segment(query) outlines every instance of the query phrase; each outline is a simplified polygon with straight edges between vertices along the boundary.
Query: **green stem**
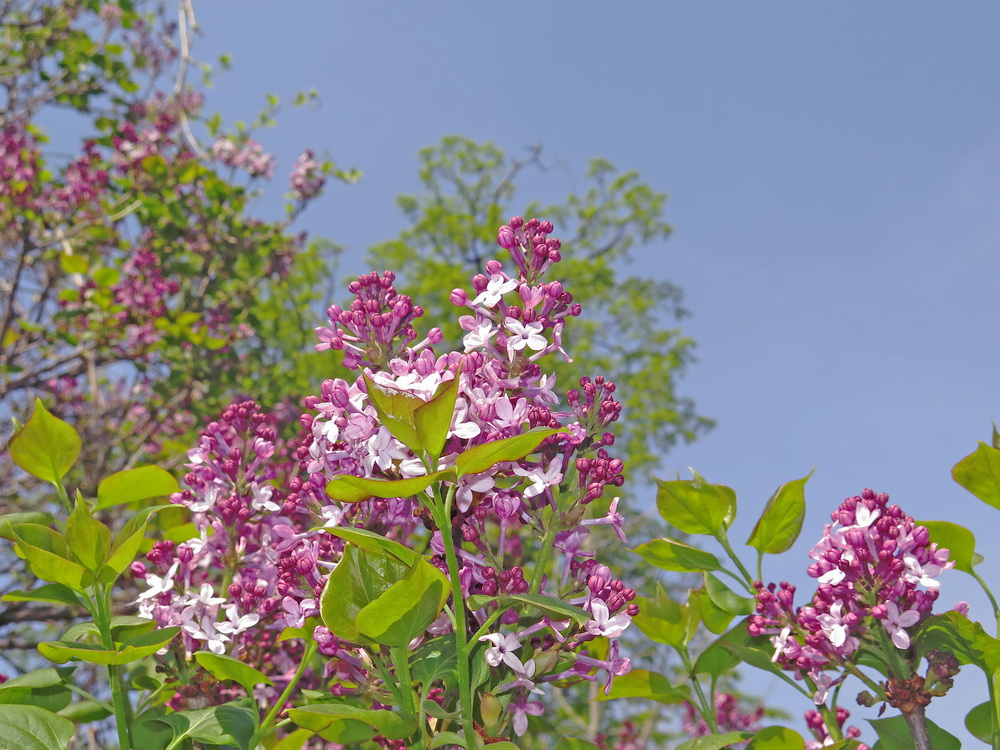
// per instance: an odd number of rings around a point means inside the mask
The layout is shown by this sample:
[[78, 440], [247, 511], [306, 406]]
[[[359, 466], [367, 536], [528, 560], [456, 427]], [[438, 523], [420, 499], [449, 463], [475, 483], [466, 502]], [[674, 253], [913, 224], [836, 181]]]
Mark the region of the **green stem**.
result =
[[710, 704], [700, 683], [694, 672], [694, 668], [686, 647], [682, 649], [677, 649], [687, 672], [690, 681], [697, 695], [700, 706], [699, 711], [705, 721], [709, 726], [713, 733], [718, 733], [718, 727], [713, 696], [713, 700]]
[[466, 742], [471, 744], [476, 736], [473, 717], [473, 700], [471, 687], [469, 657], [466, 648], [468, 642], [467, 635], [466, 613], [460, 579], [460, 569], [452, 533], [451, 510], [455, 488], [453, 484], [449, 489], [443, 505], [435, 504], [434, 511], [435, 521], [441, 533], [452, 590], [454, 617], [454, 627], [457, 653], [456, 666], [463, 729]]
[[977, 580], [985, 592], [989, 599], [994, 612], [994, 615], [997, 621], [997, 634], [1000, 638], [1000, 609], [994, 596], [984, 580], [973, 569], [969, 571], [973, 577]]
[[540, 591], [543, 576], [548, 566], [549, 559], [556, 534], [555, 524], [546, 529], [535, 565], [533, 569], [529, 589], [529, 593], [539, 593]]
[[277, 717], [300, 680], [318, 647], [314, 641], [307, 641], [301, 661], [295, 673], [282, 693], [253, 735], [248, 747], [255, 748], [270, 731]]
[[[127, 691], [123, 688], [121, 668], [117, 665], [108, 665], [109, 682], [119, 742], [121, 750], [132, 750], [132, 744], [130, 734], [130, 726], [132, 719], [132, 712], [129, 703]], [[111, 605], [110, 600], [110, 586], [104, 586], [97, 589], [93, 598], [94, 609], [92, 613], [99, 630], [104, 647], [113, 651], [115, 647], [111, 631], [110, 620]]]
[[401, 707], [405, 714], [411, 716], [416, 712], [416, 708], [413, 704], [412, 683], [408, 662], [409, 652], [406, 647], [390, 647], [390, 653], [393, 665], [396, 671], [395, 682], [400, 687]]
[[744, 577], [744, 585], [749, 592], [753, 594], [757, 591], [753, 588], [754, 579], [738, 557], [730, 544], [727, 535], [723, 529], [716, 538], [724, 548], [730, 558], [737, 567]]
[[989, 695], [992, 708], [993, 718], [992, 722], [991, 743], [994, 750], [1000, 750], [1000, 673], [995, 673], [992, 675], [987, 675], [987, 679], [989, 690]]
[[480, 628], [469, 640], [467, 648], [471, 651], [482, 636], [486, 635], [489, 631], [490, 626], [502, 615], [505, 610], [499, 607], [490, 615], [489, 615]]

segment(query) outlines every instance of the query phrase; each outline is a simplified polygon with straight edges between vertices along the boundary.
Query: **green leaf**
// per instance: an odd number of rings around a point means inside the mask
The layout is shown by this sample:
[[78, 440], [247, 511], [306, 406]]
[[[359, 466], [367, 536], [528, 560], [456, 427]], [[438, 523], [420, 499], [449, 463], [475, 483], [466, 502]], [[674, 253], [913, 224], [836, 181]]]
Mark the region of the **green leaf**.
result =
[[166, 496], [179, 491], [180, 488], [176, 480], [169, 472], [157, 466], [144, 466], [115, 473], [107, 477], [99, 484], [97, 494], [97, 510], [112, 506], [155, 497]]
[[18, 548], [28, 561], [33, 572], [40, 578], [49, 582], [61, 584], [75, 591], [82, 591], [94, 582], [94, 575], [83, 566], [69, 559], [65, 539], [61, 534], [43, 526], [31, 524], [24, 524], [14, 528], [14, 535]]
[[688, 480], [666, 481], [657, 479], [659, 489], [657, 495], [657, 506], [662, 517], [669, 523], [684, 533], [717, 536], [734, 520], [736, 509], [736, 496], [734, 490], [721, 485], [710, 485], [700, 479]]
[[734, 644], [738, 646], [748, 646], [751, 641], [747, 628], [747, 620], [741, 620], [728, 631], [710, 644], [695, 662], [694, 669], [695, 674], [708, 674], [714, 677], [718, 677], [733, 669], [742, 660], [734, 654], [732, 649], [728, 648], [728, 644]]
[[706, 570], [721, 570], [721, 566], [716, 556], [710, 553], [668, 538], [660, 538], [638, 546], [633, 551], [649, 563], [664, 570], [679, 572], [698, 572]]
[[419, 456], [421, 452], [421, 440], [415, 425], [414, 412], [426, 403], [423, 399], [399, 389], [379, 384], [366, 375], [362, 375], [366, 384], [367, 395], [381, 421], [397, 439]]
[[183, 738], [189, 738], [197, 742], [218, 745], [235, 745], [244, 750], [248, 748], [256, 726], [256, 713], [246, 707], [245, 702], [236, 702], [197, 710], [176, 712], [162, 715], [156, 720], [170, 726], [174, 732], [174, 741]]
[[411, 549], [395, 541], [367, 529], [350, 527], [335, 527], [324, 530], [329, 534], [344, 539], [365, 551], [373, 553], [386, 552], [399, 560], [408, 566], [412, 566], [420, 556]]
[[[867, 719], [868, 723], [874, 728], [879, 737], [879, 741], [874, 745], [873, 750], [911, 750], [914, 746], [914, 741], [904, 717], [900, 714], [886, 719]], [[927, 719], [927, 727], [931, 745], [936, 750], [960, 750], [961, 742], [955, 737]]]
[[589, 750], [587, 749], [599, 750], [599, 746], [587, 741], [572, 737], [564, 737], [556, 744], [555, 750]]
[[3, 595], [2, 601], [33, 601], [80, 606], [81, 602], [71, 589], [61, 584], [52, 583], [43, 585], [27, 591], [16, 590]]
[[383, 552], [368, 552], [347, 544], [341, 560], [329, 576], [320, 600], [320, 612], [325, 625], [343, 639], [363, 645], [372, 642], [361, 633], [354, 621], [358, 613], [404, 577], [410, 567]]
[[398, 480], [384, 480], [342, 475], [333, 478], [326, 486], [326, 493], [333, 499], [341, 502], [354, 503], [361, 502], [376, 497], [382, 498], [413, 497], [426, 490], [429, 486], [443, 477], [454, 475], [450, 469], [422, 476]]
[[516, 461], [535, 451], [544, 440], [552, 435], [565, 432], [565, 428], [557, 429], [536, 429], [520, 435], [479, 445], [458, 454], [455, 467], [459, 476], [463, 476], [481, 473], [501, 462]]
[[50, 513], [36, 512], [19, 512], [0, 515], [0, 537], [14, 543], [13, 531], [11, 527], [13, 527], [24, 524], [31, 524], [45, 526], [49, 526], [54, 522], [54, 518]]
[[756, 733], [745, 750], [804, 750], [805, 742], [800, 734], [790, 729], [779, 726], [770, 726]]
[[142, 546], [148, 518], [159, 510], [177, 507], [173, 505], [161, 505], [142, 509], [132, 516], [122, 529], [112, 546], [112, 552], [105, 569], [113, 571], [115, 577], [121, 574], [131, 563]]
[[405, 739], [417, 729], [418, 720], [416, 715], [408, 716], [389, 710], [364, 709], [353, 705], [332, 703], [313, 704], [303, 707], [290, 709], [288, 713], [292, 721], [299, 726], [314, 732], [322, 732], [339, 719], [346, 718], [362, 721], [371, 726], [388, 739]]
[[926, 527], [929, 533], [930, 541], [936, 543], [939, 548], [947, 548], [949, 552], [949, 559], [955, 562], [955, 569], [973, 574], [973, 566], [981, 560], [975, 559], [975, 538], [973, 532], [966, 528], [955, 523], [944, 521], [918, 521], [917, 524]]
[[703, 588], [688, 591], [687, 607], [692, 611], [691, 617], [699, 619], [711, 633], [718, 635], [725, 633], [734, 618], [733, 614], [722, 609], [712, 601], [707, 591]]
[[913, 640], [918, 652], [921, 656], [934, 649], [951, 652], [963, 664], [973, 663], [981, 667], [989, 676], [1000, 671], [1000, 640], [988, 635], [981, 624], [970, 620], [957, 612], [951, 611], [936, 615], [932, 615], [920, 624], [913, 636]]
[[168, 724], [159, 720], [166, 714], [165, 707], [161, 705], [152, 707], [137, 717], [131, 728], [132, 737], [134, 746], [146, 750], [162, 750], [169, 745], [173, 737], [173, 728]]
[[74, 733], [74, 726], [71, 721], [47, 710], [29, 705], [0, 705], [0, 746], [22, 750], [50, 750], [67, 747]]
[[676, 746], [675, 750], [721, 750], [729, 745], [744, 741], [753, 737], [753, 733], [746, 731], [736, 731], [723, 734], [698, 737], [682, 743]]
[[110, 554], [111, 546], [111, 534], [107, 527], [92, 517], [90, 511], [82, 497], [78, 495], [74, 507], [66, 526], [66, 543], [75, 558], [96, 576], [97, 576]]
[[954, 466], [952, 474], [955, 481], [978, 498], [992, 507], [1000, 509], [1000, 450], [981, 442], [977, 449]]
[[683, 649], [692, 636], [698, 620], [696, 612], [671, 600], [662, 585], [657, 584], [657, 596], [653, 598], [639, 598], [637, 602], [640, 608], [639, 614], [633, 618], [633, 623], [651, 640], [669, 645], [679, 650]]
[[229, 656], [215, 654], [208, 651], [199, 651], [194, 655], [197, 662], [218, 680], [222, 681], [231, 680], [236, 682], [246, 689], [251, 695], [256, 684], [274, 685], [269, 677], [259, 670], [250, 665]]
[[[314, 733], [300, 728], [290, 733], [283, 736], [277, 743], [270, 747], [270, 750], [301, 750], [306, 741], [315, 736]], [[374, 732], [370, 732], [369, 737], [373, 736]], [[369, 729], [366, 725], [365, 729]], [[336, 740], [328, 740], [336, 742]]]
[[642, 698], [652, 700], [662, 704], [669, 705], [690, 701], [690, 689], [685, 685], [672, 685], [667, 677], [655, 672], [633, 669], [625, 675], [615, 678], [610, 696], [604, 696], [602, 691], [598, 693], [597, 700], [612, 700], [622, 698]]
[[54, 484], [58, 483], [74, 464], [80, 452], [82, 444], [80, 436], [72, 426], [48, 412], [41, 400], [36, 397], [34, 412], [26, 424], [14, 434], [8, 445], [8, 449], [15, 464], [28, 473], [40, 479]]
[[411, 670], [412, 679], [429, 687], [438, 679], [450, 684], [455, 681], [457, 653], [454, 634], [447, 634], [428, 641], [421, 645], [413, 655]]
[[444, 446], [454, 413], [458, 392], [459, 381], [457, 376], [444, 384], [430, 401], [417, 407], [413, 414], [416, 431], [423, 448], [432, 457], [439, 457]]
[[704, 576], [706, 592], [713, 603], [721, 609], [731, 614], [741, 616], [750, 614], [754, 611], [757, 600], [738, 595], [732, 591], [721, 581], [710, 573], [705, 572]]
[[[377, 733], [370, 725], [353, 719], [339, 719], [332, 725], [317, 735], [328, 742], [351, 746], [356, 746], [373, 738]], [[309, 731], [300, 729], [296, 732], [302, 732], [312, 735]]]
[[111, 715], [111, 712], [106, 705], [93, 700], [86, 699], [73, 702], [58, 711], [59, 715], [69, 719], [74, 722], [80, 724], [84, 724], [102, 720]]
[[359, 632], [377, 643], [402, 648], [425, 631], [440, 613], [450, 593], [450, 583], [439, 569], [421, 558], [409, 571], [404, 578], [393, 585], [380, 596], [360, 610], [355, 617], [355, 626]]
[[967, 713], [964, 722], [966, 728], [972, 735], [986, 744], [991, 745], [994, 728], [994, 723], [992, 706], [990, 701], [986, 701], [976, 706]]
[[432, 750], [449, 745], [454, 745], [463, 748], [467, 748], [461, 736], [454, 732], [448, 731], [436, 733], [428, 746], [428, 750]]
[[113, 650], [96, 645], [62, 641], [44, 642], [38, 645], [39, 652], [48, 659], [57, 663], [64, 663], [74, 658], [91, 663], [106, 665], [123, 665], [154, 654], [162, 648], [180, 632], [180, 627], [170, 627], [153, 631], [121, 643], [120, 648]]
[[548, 595], [527, 593], [529, 594], [507, 594], [498, 596], [474, 595], [467, 598], [466, 603], [469, 608], [474, 611], [479, 609], [491, 602], [498, 602], [501, 609], [508, 609], [517, 604], [527, 605], [554, 620], [560, 621], [568, 618], [580, 626], [593, 618], [590, 613], [578, 607], [568, 604], [562, 600]]
[[763, 512], [746, 543], [761, 553], [776, 554], [784, 552], [791, 548], [800, 533], [805, 515], [805, 503], [804, 488], [807, 481], [812, 475], [812, 471], [806, 477], [788, 482], [779, 487], [769, 500]]

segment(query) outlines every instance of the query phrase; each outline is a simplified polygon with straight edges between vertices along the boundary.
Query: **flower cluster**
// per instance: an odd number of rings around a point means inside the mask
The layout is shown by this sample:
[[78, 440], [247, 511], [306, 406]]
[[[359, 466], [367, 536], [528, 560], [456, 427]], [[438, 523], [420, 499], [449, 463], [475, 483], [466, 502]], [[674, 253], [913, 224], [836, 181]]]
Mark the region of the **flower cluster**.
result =
[[316, 196], [324, 186], [325, 182], [322, 166], [314, 157], [313, 151], [307, 149], [298, 158], [290, 176], [290, 184], [293, 197], [299, 201], [306, 201]]
[[896, 505], [889, 505], [889, 496], [866, 489], [861, 495], [846, 499], [832, 514], [832, 521], [809, 555], [813, 560], [807, 573], [820, 583], [810, 605], [793, 610], [794, 587], [785, 582], [767, 585], [757, 581], [756, 613], [750, 617], [749, 631], [752, 636], [769, 635], [775, 648], [773, 661], [807, 679], [813, 690], [816, 705], [825, 704], [829, 692], [845, 678], [846, 672], [836, 677], [826, 670], [838, 670], [864, 646], [884, 655], [887, 649], [907, 650], [911, 644], [909, 630], [928, 616], [938, 595], [940, 573], [954, 566], [948, 551], [929, 541], [929, 533]]
[[[542, 283], [539, 278], [562, 257], [550, 223], [516, 217], [499, 231], [498, 240], [512, 255], [519, 273], [509, 277], [498, 260], [487, 261], [486, 273], [473, 277], [474, 295], [457, 288], [451, 301], [471, 311], [458, 321], [465, 331], [464, 349], [435, 357], [431, 347], [442, 339], [436, 328], [417, 344], [413, 323], [423, 311], [394, 289], [392, 273], [363, 275], [349, 287], [357, 297], [347, 310], [334, 305], [328, 312], [330, 326], [318, 328], [318, 349], [343, 350], [346, 367], [369, 366], [370, 384], [429, 400], [443, 384], [458, 380], [458, 399], [440, 467], [451, 465], [456, 454], [478, 445], [514, 436], [536, 427], [566, 427], [566, 432], [546, 439], [537, 457], [501, 464], [481, 474], [462, 477], [456, 487], [452, 530], [434, 529], [429, 544], [443, 570], [442, 531], [462, 539], [460, 579], [465, 596], [547, 591], [588, 610], [593, 617], [582, 630], [546, 617], [529, 622], [515, 610], [505, 612], [498, 621], [517, 628], [480, 637], [487, 647], [484, 658], [504, 675], [495, 692], [515, 692], [510, 703], [514, 729], [520, 735], [542, 704], [529, 699], [539, 683], [573, 679], [598, 679], [594, 672], [604, 671], [607, 691], [615, 677], [630, 670], [630, 660], [620, 657], [617, 640], [637, 612], [635, 593], [596, 560], [585, 541], [594, 525], [609, 525], [624, 539], [617, 497], [604, 517], [585, 519], [586, 505], [603, 496], [606, 485], [621, 486], [623, 463], [606, 453], [615, 438], [608, 428], [621, 414], [613, 383], [602, 378], [586, 379], [567, 396], [570, 411], [556, 411], [555, 377], [544, 372], [537, 362], [549, 352], [562, 352], [561, 334], [567, 319], [581, 310], [559, 282]], [[366, 394], [369, 387], [361, 376], [352, 383], [341, 379], [324, 382], [320, 396], [305, 401], [312, 412], [301, 418], [307, 434], [297, 454], [308, 479], [293, 499], [344, 525], [360, 526], [408, 543], [421, 522], [432, 530], [424, 509], [411, 499], [372, 500], [339, 508], [324, 506], [323, 486], [338, 474], [395, 479], [424, 475], [428, 469], [381, 421]], [[544, 528], [542, 518], [555, 509], [559, 524], [542, 543], [530, 531]], [[606, 656], [590, 656], [584, 644], [598, 637], [612, 639]], [[548, 576], [546, 557], [553, 549], [561, 562], [558, 576]], [[488, 605], [473, 613], [483, 623], [497, 605]], [[527, 577], [523, 563], [538, 557]]]
[[251, 139], [247, 140], [241, 147], [235, 142], [228, 138], [219, 138], [212, 144], [212, 155], [222, 164], [247, 171], [251, 177], [261, 177], [268, 180], [273, 177], [276, 163], [274, 155], [265, 153], [261, 144]]
[[[292, 452], [300, 473], [281, 481], [273, 430], [253, 403], [235, 405], [207, 430], [190, 456], [187, 489], [173, 500], [190, 508], [201, 535], [172, 549], [156, 548], [149, 555], [158, 572], [141, 571], [150, 587], [141, 597], [142, 612], [164, 625], [181, 624], [187, 652], [202, 648], [251, 660], [256, 655], [283, 662], [268, 672], [287, 673], [288, 651], [259, 649], [262, 639], [315, 614], [327, 571], [339, 562], [345, 542], [323, 530], [340, 526], [364, 529], [428, 552], [432, 563], [447, 573], [444, 533], [456, 541], [460, 589], [465, 598], [545, 593], [587, 613], [575, 622], [546, 611], [500, 609], [495, 601], [468, 607], [468, 637], [478, 633], [481, 657], [494, 671], [487, 688], [504, 698], [512, 728], [520, 735], [544, 706], [537, 698], [544, 684], [602, 680], [608, 693], [615, 678], [631, 670], [631, 661], [620, 654], [619, 639], [638, 612], [634, 592], [598, 560], [588, 538], [596, 527], [607, 526], [624, 540], [618, 497], [592, 515], [587, 508], [623, 482], [623, 463], [607, 453], [615, 439], [609, 428], [621, 413], [612, 381], [585, 378], [567, 397], [568, 411], [559, 411], [554, 378], [538, 365], [542, 355], [561, 350], [562, 326], [581, 309], [558, 282], [541, 283], [540, 276], [561, 258], [551, 223], [514, 218], [499, 234], [514, 258], [519, 274], [509, 277], [495, 259], [473, 280], [474, 296], [457, 289], [451, 298], [471, 313], [462, 317], [465, 349], [436, 356], [431, 348], [443, 338], [436, 328], [419, 342], [413, 324], [423, 311], [394, 287], [392, 273], [363, 275], [349, 287], [356, 299], [346, 308], [330, 307], [328, 327], [318, 328], [319, 350], [341, 351], [346, 367], [365, 370], [354, 380], [325, 380], [318, 395], [305, 398], [301, 440]], [[340, 504], [323, 491], [330, 480], [341, 475], [400, 480], [425, 475], [429, 467], [384, 424], [368, 393], [372, 387], [428, 401], [451, 382], [457, 384], [456, 404], [438, 468], [453, 466], [459, 452], [539, 428], [561, 428], [526, 458], [461, 477], [453, 487], [451, 528], [438, 528], [425, 507], [409, 496]], [[313, 633], [321, 652], [330, 658], [324, 674], [337, 694], [376, 690], [382, 678], [364, 651], [321, 625]], [[426, 639], [450, 632], [454, 623], [442, 615], [427, 628]], [[256, 618], [254, 639], [242, 637], [248, 618]], [[457, 700], [435, 687], [438, 703]]]
[[[197, 446], [188, 453], [187, 489], [171, 497], [173, 502], [190, 509], [197, 536], [177, 545], [170, 541], [158, 542], [147, 556], [148, 564], [134, 563], [132, 573], [145, 580], [146, 588], [139, 596], [139, 614], [156, 620], [162, 626], [180, 625], [185, 654], [202, 649], [247, 660], [278, 679], [257, 697], [263, 701], [274, 698], [294, 672], [301, 652], [301, 642], [290, 642], [276, 649], [277, 637], [285, 627], [302, 627], [306, 618], [318, 613], [316, 602], [326, 575], [318, 561], [330, 558], [329, 537], [311, 529], [310, 519], [283, 513], [281, 484], [289, 465], [281, 462], [282, 447], [277, 443], [273, 422], [253, 401], [231, 405], [217, 422], [207, 425]], [[192, 698], [179, 682], [175, 701]]]

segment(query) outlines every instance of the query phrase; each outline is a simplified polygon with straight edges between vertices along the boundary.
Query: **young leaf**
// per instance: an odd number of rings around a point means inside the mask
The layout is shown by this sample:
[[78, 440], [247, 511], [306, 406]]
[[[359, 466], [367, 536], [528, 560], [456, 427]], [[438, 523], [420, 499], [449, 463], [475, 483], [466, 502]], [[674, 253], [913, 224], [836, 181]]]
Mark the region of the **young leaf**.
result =
[[447, 579], [438, 568], [421, 558], [401, 580], [359, 611], [355, 617], [355, 627], [365, 636], [380, 644], [402, 648], [419, 635], [435, 620], [440, 613], [450, 593], [450, 586]]
[[805, 750], [805, 742], [801, 735], [790, 729], [779, 726], [770, 726], [756, 733], [748, 746], [746, 750]]
[[28, 561], [33, 572], [43, 580], [64, 585], [74, 591], [82, 591], [94, 583], [94, 575], [83, 566], [69, 559], [69, 555], [64, 536], [46, 527], [31, 524], [17, 526], [13, 531], [18, 548]]
[[425, 475], [401, 480], [383, 480], [344, 475], [337, 476], [326, 485], [326, 493], [333, 499], [341, 502], [354, 503], [361, 502], [376, 497], [383, 498], [412, 497], [421, 493], [441, 478], [455, 474], [450, 470], [444, 470]]
[[690, 689], [685, 685], [672, 685], [667, 677], [655, 672], [633, 669], [628, 673], [615, 679], [610, 696], [604, 696], [602, 691], [598, 692], [597, 700], [612, 700], [622, 698], [642, 698], [652, 700], [667, 705], [681, 703], [691, 700]]
[[736, 509], [736, 496], [734, 490], [721, 485], [711, 485], [699, 479], [670, 481], [658, 480], [657, 506], [662, 517], [669, 523], [684, 533], [716, 536], [734, 520]]
[[723, 734], [703, 736], [692, 739], [682, 743], [676, 746], [675, 750], [720, 750], [730, 745], [744, 741], [752, 737], [753, 733], [746, 731], [736, 731]]
[[721, 570], [721, 566], [716, 556], [710, 553], [668, 538], [655, 539], [632, 550], [649, 563], [664, 570], [679, 572], [698, 572], [708, 570]]
[[44, 526], [49, 526], [54, 522], [54, 518], [50, 513], [36, 512], [19, 512], [0, 515], [0, 538], [6, 539], [7, 541], [14, 542], [12, 527], [24, 524], [32, 524]]
[[74, 464], [81, 450], [82, 441], [78, 433], [72, 426], [48, 412], [41, 400], [36, 397], [34, 412], [26, 424], [11, 438], [8, 447], [11, 457], [15, 464], [33, 476], [53, 484], [58, 483]]
[[[153, 514], [161, 510], [177, 507], [172, 505], [162, 505], [142, 509], [132, 516], [122, 529], [112, 546], [111, 555], [107, 561], [105, 571], [109, 570], [113, 572], [112, 580], [119, 575], [131, 564], [142, 545], [148, 519]], [[102, 579], [106, 576], [102, 572]], [[112, 581], [101, 581], [108, 583]]]
[[769, 500], [763, 512], [746, 543], [761, 553], [776, 554], [784, 552], [791, 548], [800, 533], [805, 515], [804, 485], [812, 475], [811, 471], [806, 477], [788, 482], [779, 487]]
[[711, 633], [718, 635], [726, 632], [734, 618], [734, 614], [724, 610], [714, 603], [704, 588], [688, 592], [687, 608], [697, 608], [697, 616]]
[[458, 392], [458, 377], [445, 384], [431, 400], [417, 407], [413, 414], [416, 431], [423, 448], [432, 457], [439, 457], [444, 446], [454, 413]]
[[155, 497], [166, 496], [180, 490], [178, 483], [170, 473], [157, 466], [145, 466], [118, 472], [107, 477], [99, 484], [97, 494], [97, 509]]
[[977, 449], [954, 466], [952, 474], [955, 481], [981, 500], [995, 508], [1000, 509], [1000, 450], [981, 442]]
[[20, 750], [50, 750], [67, 747], [74, 733], [74, 724], [67, 719], [44, 709], [29, 705], [0, 705], [0, 747], [16, 748]]
[[751, 639], [747, 630], [747, 620], [741, 620], [727, 632], [718, 638], [704, 650], [695, 662], [694, 669], [695, 674], [708, 674], [714, 677], [718, 677], [727, 672], [741, 662], [726, 645], [731, 643], [741, 647], [749, 644]]
[[641, 611], [633, 620], [634, 624], [651, 640], [669, 645], [680, 651], [690, 639], [692, 614], [697, 622], [697, 612], [693, 613], [689, 607], [682, 606], [671, 600], [662, 586], [658, 585], [656, 598], [641, 598], [638, 602]]
[[244, 662], [228, 656], [215, 654], [209, 651], [199, 651], [194, 655], [197, 662], [218, 680], [232, 680], [238, 683], [252, 695], [256, 684], [274, 685], [271, 679], [261, 671]]
[[705, 589], [712, 602], [721, 609], [734, 615], [748, 615], [754, 611], [756, 600], [736, 594], [711, 573], [704, 572]]
[[92, 517], [90, 511], [82, 497], [78, 493], [74, 508], [68, 520], [66, 528], [66, 543], [75, 558], [96, 576], [100, 571], [110, 554], [111, 548], [111, 534], [107, 527]]
[[964, 723], [967, 730], [975, 737], [988, 745], [992, 743], [992, 739], [994, 728], [994, 724], [992, 704], [989, 700], [976, 706], [968, 712], [965, 718]]
[[[914, 742], [905, 718], [901, 714], [884, 719], [867, 719], [868, 723], [874, 728], [879, 738], [879, 746], [884, 750], [912, 750]], [[960, 750], [961, 742], [955, 737], [927, 719], [927, 727], [932, 747], [936, 750]]]
[[501, 462], [520, 460], [537, 449], [545, 439], [552, 435], [566, 431], [564, 427], [557, 429], [536, 429], [520, 435], [475, 446], [457, 455], [456, 462], [456, 471], [459, 476], [481, 473]]
[[361, 633], [355, 622], [358, 613], [392, 586], [405, 577], [410, 567], [383, 552], [371, 553], [351, 545], [347, 545], [341, 560], [329, 576], [320, 600], [320, 612], [325, 625], [343, 639], [364, 645], [372, 642]]
[[24, 591], [18, 590], [9, 592], [3, 595], [2, 601], [33, 601], [80, 606], [81, 602], [72, 589], [60, 584], [51, 583], [42, 585], [30, 590]]
[[183, 738], [189, 738], [196, 742], [213, 745], [235, 745], [243, 750], [247, 750], [256, 727], [256, 714], [241, 701], [202, 709], [165, 714], [156, 720], [171, 726], [174, 732], [174, 742]]
[[556, 746], [554, 750], [599, 750], [599, 746], [587, 741], [572, 737], [562, 737]]
[[955, 562], [955, 569], [973, 574], [973, 566], [983, 559], [975, 555], [975, 538], [973, 532], [966, 528], [954, 523], [945, 521], [918, 521], [917, 523], [927, 528], [931, 541], [937, 544], [939, 548], [947, 548], [949, 552], [949, 559]]
[[46, 658], [58, 663], [64, 663], [74, 658], [91, 663], [106, 665], [123, 665], [154, 654], [162, 648], [180, 632], [180, 628], [175, 626], [156, 630], [123, 642], [117, 650], [106, 649], [100, 646], [61, 641], [40, 643], [37, 648]]
[[363, 374], [369, 400], [383, 424], [389, 429], [390, 433], [419, 456], [421, 452], [421, 440], [414, 423], [414, 412], [426, 403], [423, 399], [393, 387], [378, 384], [366, 374]]
[[314, 732], [322, 732], [339, 719], [346, 718], [362, 721], [372, 726], [388, 739], [394, 740], [406, 738], [417, 729], [418, 719], [416, 715], [407, 716], [393, 711], [385, 710], [364, 709], [353, 705], [336, 703], [309, 704], [301, 708], [291, 708], [288, 713], [292, 721], [299, 726]]
[[419, 557], [417, 553], [400, 543], [366, 529], [351, 527], [335, 527], [326, 529], [327, 533], [345, 540], [367, 552], [385, 552], [393, 556], [408, 566], [412, 566]]

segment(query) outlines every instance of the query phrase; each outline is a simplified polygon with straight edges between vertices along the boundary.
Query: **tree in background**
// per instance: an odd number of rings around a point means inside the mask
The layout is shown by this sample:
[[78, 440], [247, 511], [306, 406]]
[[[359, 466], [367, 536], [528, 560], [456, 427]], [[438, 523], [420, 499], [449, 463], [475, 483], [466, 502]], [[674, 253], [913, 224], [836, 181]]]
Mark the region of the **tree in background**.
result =
[[[693, 401], [678, 392], [678, 381], [693, 359], [694, 342], [674, 325], [686, 315], [682, 290], [672, 283], [638, 275], [626, 276], [623, 268], [633, 259], [632, 250], [649, 246], [658, 251], [672, 231], [664, 219], [665, 194], [652, 189], [635, 171], [619, 172], [608, 160], [593, 159], [586, 174], [587, 188], [552, 206], [531, 205], [521, 212], [513, 207], [518, 177], [528, 168], [542, 168], [541, 149], [536, 147], [527, 159], [512, 159], [492, 143], [478, 143], [462, 136], [450, 136], [420, 152], [420, 177], [425, 193], [399, 196], [397, 204], [412, 225], [397, 238], [372, 247], [369, 256], [375, 267], [402, 269], [400, 284], [415, 298], [428, 301], [424, 309], [431, 320], [448, 320], [453, 305], [444, 289], [460, 287], [470, 272], [482, 272], [486, 261], [497, 256], [495, 229], [515, 213], [552, 217], [567, 247], [561, 269], [569, 292], [587, 298], [587, 314], [568, 334], [567, 347], [575, 361], [558, 365], [557, 374], [562, 387], [573, 387], [581, 376], [614, 371], [624, 416], [618, 442], [631, 474], [647, 477], [674, 444], [692, 441], [711, 427], [713, 421], [697, 414]], [[460, 330], [445, 329], [446, 340], [458, 341]]]
[[[79, 466], [89, 477], [103, 475], [157, 455], [171, 457], [184, 454], [200, 424], [217, 416], [235, 394], [252, 393], [264, 403], [294, 405], [314, 380], [306, 309], [321, 295], [323, 246], [292, 230], [292, 224], [330, 176], [352, 182], [358, 174], [340, 171], [306, 151], [289, 171], [286, 216], [273, 222], [255, 216], [250, 203], [276, 171], [275, 159], [250, 137], [253, 127], [271, 124], [279, 102], [273, 97], [255, 125], [225, 129], [219, 117], [203, 118], [203, 94], [188, 82], [194, 16], [189, 2], [180, 2], [178, 21], [168, 20], [168, 4], [66, 0], [62, 2], [8, 2], [0, 5], [0, 64], [4, 93], [0, 116], [0, 409], [9, 416], [38, 394], [84, 435], [86, 450]], [[2, 470], [7, 504], [18, 492], [7, 461]]]

